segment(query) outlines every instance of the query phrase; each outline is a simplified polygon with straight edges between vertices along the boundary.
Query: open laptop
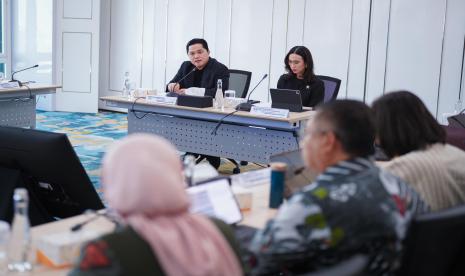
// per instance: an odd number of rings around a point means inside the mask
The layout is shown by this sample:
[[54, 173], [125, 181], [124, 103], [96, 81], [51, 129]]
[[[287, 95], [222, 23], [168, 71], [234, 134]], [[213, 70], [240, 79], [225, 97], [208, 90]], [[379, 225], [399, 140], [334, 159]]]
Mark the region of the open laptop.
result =
[[200, 182], [199, 185], [187, 188], [187, 192], [191, 200], [190, 212], [203, 214], [207, 216], [218, 218], [233, 226], [234, 234], [236, 239], [242, 248], [247, 248], [250, 242], [258, 229], [245, 225], [237, 225], [242, 219], [240, 208], [229, 185], [230, 179], [226, 177], [222, 178], [217, 178]]
[[191, 200], [190, 212], [203, 214], [207, 216], [214, 217], [222, 220], [228, 224], [234, 224], [239, 223], [242, 219], [242, 215], [238, 204], [229, 183], [229, 178], [225, 177], [208, 180], [200, 183], [196, 186], [189, 187], [186, 190]]
[[281, 89], [276, 89], [270, 88], [270, 93], [272, 101], [272, 108], [287, 109], [292, 112], [301, 112], [306, 111], [303, 109], [301, 96], [299, 90]]

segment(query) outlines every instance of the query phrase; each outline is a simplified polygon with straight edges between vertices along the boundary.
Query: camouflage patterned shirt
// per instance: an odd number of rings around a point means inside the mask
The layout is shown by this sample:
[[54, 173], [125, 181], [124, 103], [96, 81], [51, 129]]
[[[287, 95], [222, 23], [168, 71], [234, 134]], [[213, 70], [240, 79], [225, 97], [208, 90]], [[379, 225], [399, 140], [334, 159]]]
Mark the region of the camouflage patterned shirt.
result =
[[314, 182], [293, 195], [285, 204], [281, 206], [276, 217], [268, 222], [266, 227], [255, 235], [249, 247], [252, 255], [253, 274], [285, 274], [299, 273], [333, 265], [355, 254], [362, 253], [370, 258], [365, 271], [370, 274], [389, 275], [398, 267], [401, 254], [401, 242], [405, 236], [408, 225], [413, 216], [428, 211], [428, 207], [413, 189], [398, 178], [380, 169], [367, 159], [357, 158], [352, 160], [343, 161], [326, 169]]

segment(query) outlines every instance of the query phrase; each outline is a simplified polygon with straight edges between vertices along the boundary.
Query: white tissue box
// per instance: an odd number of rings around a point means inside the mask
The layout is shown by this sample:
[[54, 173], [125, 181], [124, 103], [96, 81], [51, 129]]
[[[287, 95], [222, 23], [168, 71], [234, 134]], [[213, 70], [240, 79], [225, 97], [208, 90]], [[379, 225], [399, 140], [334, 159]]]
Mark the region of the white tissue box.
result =
[[87, 230], [82, 230], [74, 232], [69, 231], [41, 236], [37, 241], [37, 254], [38, 262], [48, 266], [57, 267], [69, 266], [73, 264], [79, 256], [80, 250], [84, 243], [96, 238], [102, 234], [100, 233]]

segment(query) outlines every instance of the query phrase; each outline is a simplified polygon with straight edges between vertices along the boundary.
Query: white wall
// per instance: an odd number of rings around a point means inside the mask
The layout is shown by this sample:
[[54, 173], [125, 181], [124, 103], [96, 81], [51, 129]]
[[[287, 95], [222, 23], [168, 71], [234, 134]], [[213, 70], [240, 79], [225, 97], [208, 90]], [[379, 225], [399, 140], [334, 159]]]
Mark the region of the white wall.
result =
[[460, 87], [465, 91], [465, 85], [460, 86], [465, 31], [465, 1], [461, 0], [248, 0], [136, 0], [132, 1], [116, 0], [102, 0], [100, 96], [119, 94], [122, 87], [123, 74], [127, 69], [138, 86], [160, 89], [172, 78], [182, 61], [186, 60], [185, 43], [193, 37], [205, 37], [210, 44], [211, 55], [230, 68], [253, 71], [251, 87], [266, 73], [270, 76], [257, 90], [252, 98], [268, 101], [268, 88], [276, 86], [277, 79], [284, 71], [283, 58], [290, 47], [303, 44], [311, 49], [315, 62], [315, 70], [317, 74], [334, 76], [343, 80], [338, 98], [348, 97], [364, 100], [369, 103], [378, 96], [393, 89], [410, 89], [421, 97], [433, 113], [439, 117], [444, 112], [450, 112], [459, 96]]

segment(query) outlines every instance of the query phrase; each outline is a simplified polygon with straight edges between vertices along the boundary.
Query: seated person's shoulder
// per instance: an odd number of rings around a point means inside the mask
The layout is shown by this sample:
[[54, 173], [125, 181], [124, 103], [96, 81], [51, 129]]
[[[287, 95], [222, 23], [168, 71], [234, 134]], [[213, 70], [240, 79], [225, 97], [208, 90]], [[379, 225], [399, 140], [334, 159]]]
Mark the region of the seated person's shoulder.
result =
[[329, 189], [326, 185], [316, 182], [314, 182], [302, 188], [300, 192], [295, 194], [297, 200], [301, 200], [305, 198], [309, 199], [315, 197], [318, 199], [324, 199], [326, 194], [328, 193]]
[[279, 79], [279, 81], [288, 81], [294, 78], [292, 75], [288, 74], [282, 74]]
[[180, 68], [185, 69], [189, 68], [190, 67], [194, 68], [193, 67], [193, 66], [191, 62], [189, 61], [185, 61], [181, 64]]
[[215, 68], [223, 70], [228, 70], [227, 66], [220, 62], [214, 58], [210, 58], [210, 62], [214, 68]]
[[[125, 275], [132, 272], [156, 272], [152, 275], [164, 275], [155, 256], [149, 244], [130, 227], [126, 227], [114, 232], [103, 236], [86, 244], [81, 251], [81, 255], [76, 266], [70, 275], [94, 275], [98, 269], [98, 275]], [[133, 254], [137, 251], [137, 257]]]
[[315, 87], [316, 86], [324, 86], [324, 82], [316, 76], [311, 80], [310, 85], [311, 85]]

